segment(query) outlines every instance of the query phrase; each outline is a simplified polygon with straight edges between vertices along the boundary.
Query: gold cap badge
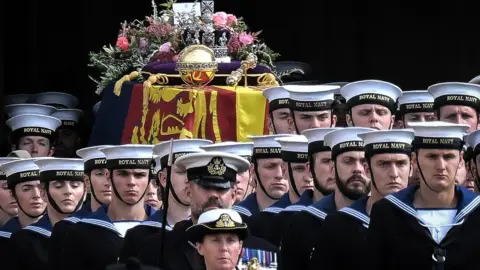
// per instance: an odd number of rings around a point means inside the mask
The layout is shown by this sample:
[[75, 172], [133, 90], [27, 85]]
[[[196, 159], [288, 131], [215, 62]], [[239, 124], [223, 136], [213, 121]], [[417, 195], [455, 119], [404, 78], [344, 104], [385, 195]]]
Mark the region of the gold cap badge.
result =
[[234, 222], [230, 216], [231, 215], [226, 214], [222, 214], [218, 220], [215, 225], [216, 228], [230, 228], [235, 227], [235, 223]]
[[221, 176], [225, 174], [226, 170], [226, 166], [222, 158], [216, 157], [214, 158], [213, 158], [207, 166], [208, 171], [210, 175], [214, 176], [216, 175]]

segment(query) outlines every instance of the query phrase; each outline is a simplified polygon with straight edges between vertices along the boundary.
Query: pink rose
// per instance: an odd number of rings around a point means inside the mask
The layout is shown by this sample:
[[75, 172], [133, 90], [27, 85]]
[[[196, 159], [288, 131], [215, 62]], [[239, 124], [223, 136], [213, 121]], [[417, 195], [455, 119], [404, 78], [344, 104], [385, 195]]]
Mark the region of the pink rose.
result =
[[220, 26], [225, 26], [227, 23], [228, 17], [226, 13], [224, 12], [216, 12], [213, 16], [213, 21], [215, 25]]
[[179, 58], [179, 55], [174, 55], [172, 59], [174, 63], [175, 62], [178, 62]]
[[241, 44], [245, 46], [248, 45], [252, 44], [254, 40], [253, 36], [249, 34], [245, 33], [240, 33], [239, 36], [239, 40]]
[[227, 26], [231, 26], [237, 24], [237, 20], [238, 21], [236, 16], [232, 14], [228, 14], [227, 16], [227, 20], [226, 24]]
[[120, 37], [118, 37], [116, 44], [117, 47], [124, 51], [127, 51], [129, 47], [129, 42], [127, 38], [122, 36]]
[[171, 42], [167, 42], [163, 44], [159, 47], [159, 52], [169, 52], [171, 48], [172, 45]]

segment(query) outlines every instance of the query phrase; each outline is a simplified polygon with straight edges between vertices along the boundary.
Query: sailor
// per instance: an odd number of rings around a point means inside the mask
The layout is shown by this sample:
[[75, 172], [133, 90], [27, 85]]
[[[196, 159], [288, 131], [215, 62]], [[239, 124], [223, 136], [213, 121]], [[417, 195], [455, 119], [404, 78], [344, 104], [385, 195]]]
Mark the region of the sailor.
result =
[[76, 157], [76, 152], [79, 148], [81, 143], [81, 124], [80, 122], [83, 116], [83, 111], [76, 109], [59, 109], [51, 115], [62, 121], [62, 125], [56, 129], [55, 151], [54, 156], [58, 157], [71, 158]]
[[31, 103], [47, 105], [53, 106], [58, 109], [67, 109], [72, 108], [70, 109], [76, 108], [79, 104], [79, 99], [74, 96], [70, 94], [61, 92], [44, 92], [33, 95], [29, 98]]
[[[155, 164], [155, 162], [152, 162], [152, 167], [150, 170], [150, 183], [147, 189], [145, 196], [145, 204], [150, 206], [156, 210], [161, 210], [162, 205], [160, 191], [161, 193], [159, 178], [158, 180], [157, 172]], [[155, 160], [155, 155], [154, 158]]]
[[[127, 231], [123, 246], [120, 252], [119, 261], [126, 262], [129, 258], [138, 256], [139, 248], [147, 238], [157, 233], [161, 233], [166, 211], [168, 212], [166, 219], [166, 230], [170, 230], [178, 222], [188, 219], [191, 215], [190, 200], [187, 189], [188, 181], [186, 173], [184, 169], [177, 166], [175, 161], [180, 157], [194, 153], [205, 152], [199, 147], [214, 143], [210, 140], [196, 139], [177, 139], [179, 140], [167, 141], [155, 145], [153, 149], [156, 164], [159, 169], [155, 174], [164, 193], [164, 202], [167, 195], [168, 197], [168, 202], [164, 203], [163, 207], [168, 203], [168, 209], [161, 209], [137, 226]], [[171, 155], [172, 160], [170, 165], [168, 162]]]
[[[340, 128], [316, 128], [303, 131], [302, 134], [308, 138], [308, 158], [307, 167], [312, 176], [314, 187], [312, 203], [319, 201], [335, 191], [336, 186], [334, 173], [331, 170], [331, 148], [324, 143], [324, 136], [331, 131], [337, 130]], [[312, 247], [310, 230], [304, 228], [314, 228], [317, 218], [306, 211], [297, 211], [292, 216], [286, 230], [284, 230], [281, 247], [282, 266], [286, 269], [295, 269], [300, 262], [306, 269], [310, 256]], [[333, 199], [330, 203], [326, 203], [322, 211], [328, 214], [337, 210]]]
[[465, 124], [469, 125], [468, 132], [472, 132], [480, 128], [479, 113], [480, 115], [480, 85], [457, 82], [446, 82], [433, 85], [427, 88], [428, 90], [434, 98], [434, 108], [437, 113], [437, 118], [441, 121], [443, 121], [460, 124]]
[[19, 160], [18, 158], [8, 157], [0, 157], [0, 229], [12, 218], [16, 217], [18, 213], [18, 207], [14, 197], [12, 193], [8, 187], [7, 178], [5, 172], [1, 170], [1, 165], [12, 161]]
[[243, 242], [249, 235], [249, 230], [246, 223], [243, 222], [240, 215], [235, 211], [231, 209], [212, 209], [201, 214], [197, 224], [193, 225], [186, 230], [186, 234], [189, 241], [195, 245], [198, 252], [203, 258], [207, 269], [218, 269], [233, 270], [237, 269], [242, 250]]
[[152, 208], [144, 205], [144, 196], [150, 180], [149, 176], [152, 159], [152, 145], [127, 144], [102, 148], [99, 150], [105, 154], [113, 193], [110, 204], [102, 206], [95, 212], [70, 227], [68, 241], [76, 244], [70, 246], [65, 251], [64, 261], [65, 269], [79, 269], [103, 270], [106, 266], [117, 262], [123, 242], [126, 231], [142, 222], [156, 211]]
[[108, 145], [101, 145], [99, 146], [94, 146], [80, 149], [76, 151], [76, 155], [83, 159], [84, 165], [84, 176], [83, 176], [87, 192], [90, 194], [90, 200], [82, 208], [88, 212], [94, 212], [104, 205], [110, 205], [112, 194], [111, 184], [108, 178], [108, 174], [107, 161], [104, 153], [100, 149], [112, 146]]
[[401, 122], [401, 128], [409, 128], [405, 125], [409, 122], [416, 122], [435, 121], [436, 119], [435, 111], [433, 106], [434, 104], [434, 99], [432, 95], [428, 91], [424, 90], [416, 90], [414, 91], [408, 91], [404, 92], [398, 99], [398, 120], [396, 116], [396, 120]]
[[[327, 215], [353, 203], [357, 199], [369, 193], [370, 189], [370, 180], [366, 175], [364, 167], [365, 160], [363, 142], [357, 135], [363, 132], [372, 131], [373, 129], [357, 127], [350, 127], [348, 128], [336, 129], [324, 135], [324, 145], [332, 149], [331, 156], [333, 162], [329, 163], [330, 174], [334, 174], [336, 181], [335, 191], [309, 206], [305, 209], [294, 216], [288, 230], [295, 236], [298, 235], [298, 239], [285, 238], [285, 243], [282, 239], [282, 263], [284, 258], [287, 264], [283, 264], [284, 269], [306, 269], [317, 239], [319, 229], [322, 225], [324, 220]], [[286, 257], [291, 255], [293, 251], [294, 245], [300, 246], [297, 254], [301, 260], [295, 263], [292, 259]], [[288, 246], [286, 251], [283, 253], [283, 245]]]
[[478, 269], [478, 263], [476, 259], [480, 254], [479, 250], [470, 248], [480, 240], [477, 225], [480, 220], [480, 213], [478, 209], [480, 202], [480, 197], [464, 188], [455, 185], [455, 175], [460, 164], [463, 160], [463, 135], [469, 127], [468, 125], [433, 121], [435, 122], [426, 122], [409, 123], [410, 127], [414, 129], [415, 135], [413, 146], [412, 162], [414, 166], [418, 166], [422, 178], [419, 186], [411, 186], [399, 192], [389, 195], [374, 204], [371, 211], [369, 228], [367, 234], [367, 243], [370, 269]]
[[396, 104], [397, 100], [402, 94], [402, 90], [397, 86], [388, 82], [376, 80], [364, 80], [350, 83], [341, 88], [341, 93], [343, 97], [345, 97], [349, 110], [347, 117], [347, 122], [349, 126], [364, 127], [372, 128], [382, 130], [391, 129], [395, 121]]
[[480, 165], [480, 129], [471, 133], [463, 137], [468, 145], [468, 151], [467, 160], [465, 161], [467, 165], [468, 171], [474, 180], [475, 181], [476, 191], [478, 191], [480, 184], [480, 169], [479, 171]]
[[25, 150], [29, 152], [32, 157], [43, 157], [52, 156], [54, 152], [54, 142], [56, 129], [61, 125], [61, 121], [58, 119], [50, 116], [35, 114], [23, 114], [11, 118], [6, 121], [7, 126], [12, 130], [12, 150]]
[[[306, 164], [308, 160], [308, 141], [306, 137], [302, 135], [297, 135], [291, 137], [277, 138], [276, 141], [280, 143], [285, 177], [289, 180], [289, 191], [281, 197], [287, 197], [291, 204], [286, 207], [277, 207], [276, 202], [262, 211], [262, 212], [252, 216], [249, 221], [249, 225], [252, 235], [260, 237], [268, 241], [277, 246], [280, 246], [281, 237], [285, 228], [289, 223], [291, 215], [295, 212], [302, 210], [307, 206], [313, 203], [313, 180], [310, 173], [306, 168]], [[278, 202], [285, 200], [281, 198]]]
[[309, 269], [344, 269], [367, 268], [371, 262], [364, 259], [369, 256], [367, 249], [361, 249], [366, 245], [365, 240], [370, 219], [372, 205], [386, 196], [404, 189], [408, 184], [408, 180], [412, 167], [410, 161], [414, 136], [413, 130], [381, 130], [357, 134], [364, 141], [366, 162], [365, 169], [370, 176], [372, 187], [370, 196], [365, 196], [357, 200], [350, 206], [345, 207], [334, 213], [328, 214], [320, 230], [311, 260]]
[[[50, 238], [53, 226], [58, 222], [73, 214], [81, 208], [85, 197], [85, 188], [83, 180], [83, 161], [80, 159], [70, 159], [44, 158], [35, 160], [35, 164], [38, 166], [40, 174], [40, 181], [44, 189], [43, 196], [43, 200], [47, 201], [47, 210], [45, 215], [36, 222], [12, 234], [9, 243], [9, 258], [7, 264], [7, 269], [43, 269], [47, 270], [51, 269], [49, 265], [49, 252], [57, 253], [63, 251], [64, 245], [54, 245], [59, 249], [51, 249], [51, 245]], [[63, 241], [63, 239], [55, 239], [58, 241]], [[62, 243], [68, 245], [68, 241]]]
[[35, 104], [13, 104], [11, 105], [5, 106], [5, 111], [7, 114], [8, 118], [10, 118], [23, 114], [30, 114], [47, 115], [47, 116], [52, 114], [57, 110], [55, 107], [47, 105]]
[[293, 125], [297, 134], [298, 134], [307, 129], [323, 127], [335, 127], [336, 121], [336, 117], [333, 113], [334, 95], [335, 91], [340, 88], [340, 86], [332, 85], [288, 85], [283, 87], [289, 92], [289, 103], [292, 114]]
[[[201, 148], [206, 151], [217, 151], [234, 154], [238, 155], [246, 159], [251, 162], [252, 158], [253, 142], [222, 142], [209, 145], [202, 146]], [[251, 201], [255, 200], [255, 196], [248, 196], [253, 192], [252, 177], [250, 170], [245, 170], [247, 171], [237, 173], [237, 179], [235, 192], [236, 194], [236, 199], [235, 204], [237, 204], [243, 201], [248, 197]], [[235, 205], [232, 208], [236, 210], [237, 205]]]
[[[252, 160], [251, 158], [250, 174], [253, 179], [252, 183], [255, 187], [255, 192], [250, 195], [246, 199], [235, 206], [235, 210], [239, 212], [242, 216], [242, 220], [248, 223], [249, 217], [260, 212], [280, 199], [283, 195], [288, 193], [288, 180], [283, 177], [283, 162], [281, 158], [281, 146], [275, 139], [287, 136], [286, 135], [277, 135], [248, 136], [253, 141]], [[285, 197], [284, 207], [290, 204], [288, 197]]]
[[282, 85], [275, 87], [269, 88], [262, 91], [263, 96], [268, 99], [269, 103], [269, 116], [267, 119], [268, 126], [271, 132], [275, 134], [291, 134], [296, 132], [291, 121], [289, 121], [292, 117], [289, 105], [289, 95]]
[[[189, 269], [205, 269], [203, 261], [197, 253], [195, 245], [189, 242], [185, 232], [187, 228], [197, 223], [201, 214], [206, 211], [219, 208], [231, 208], [235, 199], [235, 185], [237, 172], [246, 170], [249, 166], [249, 162], [244, 158], [228, 153], [211, 151], [203, 153], [194, 153], [179, 158], [176, 162], [177, 166], [186, 170], [189, 182], [188, 186], [188, 193], [191, 197], [191, 218], [176, 223], [173, 229], [165, 234], [159, 233], [148, 238], [139, 248], [139, 259], [145, 264], [158, 267], [162, 269], [174, 269], [178, 270]], [[267, 267], [274, 265], [272, 261], [265, 258], [272, 258], [277, 251], [276, 247], [261, 239], [252, 236], [245, 240], [242, 261], [249, 261], [255, 257]]]

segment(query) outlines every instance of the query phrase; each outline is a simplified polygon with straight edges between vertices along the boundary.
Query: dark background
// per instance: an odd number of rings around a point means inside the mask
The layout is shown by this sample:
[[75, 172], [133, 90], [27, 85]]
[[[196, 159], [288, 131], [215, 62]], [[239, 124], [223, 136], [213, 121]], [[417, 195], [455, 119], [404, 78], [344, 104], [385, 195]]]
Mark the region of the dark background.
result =
[[[323, 82], [338, 81], [351, 81], [363, 79], [381, 79], [397, 84], [404, 90], [423, 89], [432, 84], [443, 81], [468, 81], [479, 73], [480, 47], [478, 18], [472, 1], [432, 1], [430, 6], [427, 1], [415, 1], [307, 0], [283, 1], [261, 0], [216, 0], [216, 10], [243, 16], [253, 31], [263, 30], [262, 36], [272, 48], [282, 54], [281, 61], [293, 60], [307, 62], [312, 65], [314, 73], [312, 78]], [[72, 1], [24, 1], [2, 1], [3, 8], [4, 28], [2, 32], [3, 54], [0, 59], [4, 70], [0, 79], [0, 87], [7, 93], [35, 93], [45, 91], [59, 91], [72, 93], [81, 100], [81, 106], [89, 116], [92, 107], [100, 98], [94, 94], [95, 86], [86, 75], [92, 72], [87, 66], [89, 51], [99, 51], [104, 44], [115, 43], [120, 24], [124, 19], [129, 21], [151, 14], [151, 2], [147, 0], [94, 0]]]

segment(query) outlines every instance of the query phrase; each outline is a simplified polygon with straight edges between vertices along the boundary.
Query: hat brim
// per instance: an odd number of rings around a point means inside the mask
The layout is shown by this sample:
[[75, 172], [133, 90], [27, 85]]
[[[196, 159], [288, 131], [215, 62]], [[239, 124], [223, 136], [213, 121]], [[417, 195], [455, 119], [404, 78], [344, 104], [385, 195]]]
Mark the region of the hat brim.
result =
[[219, 179], [211, 177], [201, 177], [203, 178], [198, 178], [191, 181], [196, 184], [205, 188], [225, 189], [229, 189], [235, 186], [235, 182], [225, 180], [221, 181]]
[[246, 224], [242, 224], [241, 227], [227, 228], [212, 228], [204, 224], [197, 224], [187, 228], [186, 233], [187, 237], [190, 242], [195, 243], [202, 241], [205, 236], [208, 235], [227, 233], [237, 235], [241, 241], [245, 240], [250, 234], [250, 232]]

